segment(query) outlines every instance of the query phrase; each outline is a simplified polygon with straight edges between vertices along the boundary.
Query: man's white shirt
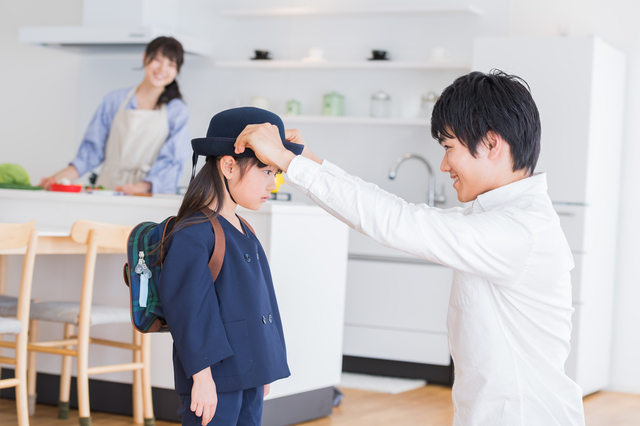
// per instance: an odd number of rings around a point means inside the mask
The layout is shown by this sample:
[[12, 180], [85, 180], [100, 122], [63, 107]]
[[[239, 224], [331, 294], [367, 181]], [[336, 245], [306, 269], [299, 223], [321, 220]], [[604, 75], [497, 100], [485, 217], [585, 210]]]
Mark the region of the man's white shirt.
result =
[[327, 211], [354, 229], [385, 245], [452, 268], [454, 273], [447, 319], [448, 339], [456, 373], [453, 389], [454, 425], [520, 426], [584, 425], [581, 388], [564, 374], [564, 364], [570, 350], [571, 320], [572, 313], [570, 271], [573, 267], [573, 258], [548, 194], [545, 174], [538, 174], [482, 194], [468, 207], [442, 209], [408, 203], [394, 195], [347, 173], [325, 160], [321, 165], [298, 155], [291, 163], [285, 176], [287, 182], [301, 191]]

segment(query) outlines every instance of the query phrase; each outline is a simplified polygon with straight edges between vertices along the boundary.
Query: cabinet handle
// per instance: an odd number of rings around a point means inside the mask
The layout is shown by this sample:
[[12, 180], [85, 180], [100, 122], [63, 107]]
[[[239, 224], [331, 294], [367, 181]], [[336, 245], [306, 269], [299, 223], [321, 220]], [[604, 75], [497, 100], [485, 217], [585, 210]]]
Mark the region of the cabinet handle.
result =
[[418, 258], [407, 258], [378, 256], [372, 255], [349, 254], [348, 259], [351, 260], [369, 261], [378, 262], [401, 263], [410, 264], [417, 264], [435, 266], [444, 266], [437, 263], [431, 262], [430, 261]]
[[560, 216], [574, 217], [575, 215], [575, 213], [573, 212], [562, 212], [556, 211], [559, 217]]

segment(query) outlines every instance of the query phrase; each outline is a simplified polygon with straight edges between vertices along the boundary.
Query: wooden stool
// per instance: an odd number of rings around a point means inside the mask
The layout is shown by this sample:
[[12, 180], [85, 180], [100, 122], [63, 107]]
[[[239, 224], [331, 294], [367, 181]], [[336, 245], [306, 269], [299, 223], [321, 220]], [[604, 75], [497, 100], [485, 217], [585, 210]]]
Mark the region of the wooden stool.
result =
[[[34, 228], [35, 221], [22, 224], [8, 224], [0, 223], [0, 254], [16, 254], [25, 253], [23, 264], [19, 295], [17, 299], [4, 296], [0, 296], [0, 326], [0, 334], [16, 334], [15, 342], [8, 342], [0, 341], [0, 347], [6, 347], [15, 349], [15, 358], [0, 356], [0, 364], [15, 364], [15, 378], [0, 380], [0, 388], [16, 387], [16, 403], [19, 426], [29, 426], [29, 418], [27, 396], [27, 345], [29, 326], [29, 315], [33, 273], [38, 232]], [[17, 311], [16, 318], [4, 317], [8, 310]]]
[[[62, 355], [59, 404], [59, 418], [68, 419], [72, 356], [77, 358], [77, 389], [80, 426], [91, 425], [88, 375], [125, 371], [133, 371], [133, 402], [135, 423], [143, 423], [148, 426], [155, 424], [151, 395], [150, 374], [150, 336], [141, 334], [133, 329], [133, 343], [94, 338], [90, 337], [89, 329], [92, 325], [105, 324], [131, 323], [129, 308], [107, 306], [92, 304], [92, 300], [96, 259], [99, 249], [111, 249], [111, 253], [115, 252], [126, 253], [128, 236], [132, 227], [115, 225], [79, 220], [74, 225], [71, 232], [71, 241], [87, 247], [80, 302], [41, 302], [33, 305], [31, 311], [29, 355], [28, 387], [30, 400], [35, 400], [36, 364], [36, 352]], [[133, 363], [88, 367], [89, 343], [131, 350], [133, 351]], [[60, 322], [65, 324], [63, 340], [51, 341], [37, 341], [38, 321]], [[121, 280], [121, 270], [113, 271], [115, 280]], [[78, 334], [73, 335], [75, 325]]]

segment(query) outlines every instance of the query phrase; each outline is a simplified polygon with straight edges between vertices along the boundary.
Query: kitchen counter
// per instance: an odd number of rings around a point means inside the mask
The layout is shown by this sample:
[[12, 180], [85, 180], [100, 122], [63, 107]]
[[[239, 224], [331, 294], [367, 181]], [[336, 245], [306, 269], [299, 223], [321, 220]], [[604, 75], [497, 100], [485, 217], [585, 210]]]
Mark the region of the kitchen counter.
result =
[[[267, 202], [258, 212], [239, 208], [237, 212], [252, 224], [268, 256], [280, 307], [292, 376], [273, 384], [265, 409], [265, 425], [282, 425], [329, 414], [331, 409], [332, 388], [340, 382], [347, 258], [348, 228], [315, 205], [277, 201]], [[84, 219], [132, 226], [143, 221], [159, 221], [176, 214], [183, 197], [170, 195], [143, 197], [14, 190], [2, 189], [0, 193], [0, 222], [24, 222], [35, 219], [37, 229], [44, 231], [68, 231], [76, 220]], [[82, 255], [42, 255], [37, 257], [34, 278], [33, 298], [40, 300], [70, 300], [69, 294], [79, 294], [84, 259]], [[128, 307], [128, 289], [122, 281], [122, 267], [126, 256], [118, 254], [105, 254], [98, 257], [94, 290], [94, 302]], [[152, 339], [152, 384], [156, 397], [158, 389], [173, 392], [172, 343], [170, 334], [153, 334]], [[128, 362], [128, 354], [115, 348], [97, 349], [90, 353], [90, 366], [110, 362]], [[9, 256], [7, 294], [17, 294], [20, 270], [21, 256]], [[117, 339], [130, 334], [130, 326], [93, 327], [92, 336]], [[60, 358], [49, 355], [38, 355], [38, 372], [58, 375], [60, 370]], [[43, 323], [40, 328], [40, 339], [59, 338], [62, 334], [62, 325]], [[131, 373], [112, 373], [93, 377], [114, 382], [131, 384]], [[156, 399], [154, 405], [160, 419], [162, 408]], [[323, 401], [324, 410], [318, 410], [319, 399]]]

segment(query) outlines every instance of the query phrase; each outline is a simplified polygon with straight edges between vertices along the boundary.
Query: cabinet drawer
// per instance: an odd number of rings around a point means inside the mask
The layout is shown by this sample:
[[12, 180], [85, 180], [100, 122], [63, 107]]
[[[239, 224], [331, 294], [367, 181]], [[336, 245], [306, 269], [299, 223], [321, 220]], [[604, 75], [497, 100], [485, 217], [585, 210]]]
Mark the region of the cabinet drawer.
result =
[[413, 264], [360, 260], [349, 260], [348, 265], [345, 316], [345, 325], [368, 326], [426, 332], [446, 333], [446, 318], [450, 291], [453, 275], [452, 269], [436, 265]]
[[343, 351], [344, 355], [428, 364], [441, 365], [450, 365], [450, 357], [447, 338], [446, 334], [439, 334], [370, 328], [354, 326], [345, 326]]
[[373, 239], [350, 228], [349, 229], [349, 248], [348, 250], [350, 254], [365, 255], [371, 256], [390, 257], [414, 259], [417, 260], [419, 258], [399, 250], [386, 247], [378, 243]]

